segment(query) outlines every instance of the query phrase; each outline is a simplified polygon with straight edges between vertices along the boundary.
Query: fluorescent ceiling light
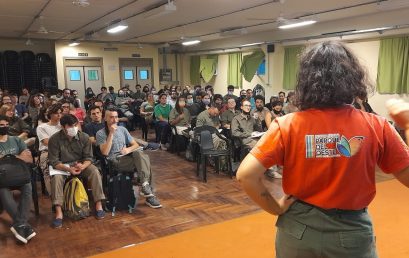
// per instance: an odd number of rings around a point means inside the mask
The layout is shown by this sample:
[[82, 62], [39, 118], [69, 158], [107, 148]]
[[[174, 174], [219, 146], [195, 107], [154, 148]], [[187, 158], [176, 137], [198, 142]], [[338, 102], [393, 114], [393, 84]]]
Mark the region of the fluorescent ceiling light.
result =
[[281, 29], [288, 29], [304, 26], [310, 25], [316, 23], [316, 21], [314, 20], [308, 20], [306, 21], [302, 21], [293, 23], [289, 23], [281, 25], [277, 28]]
[[80, 43], [77, 41], [71, 41], [68, 45], [71, 47], [78, 46]]
[[159, 17], [177, 11], [177, 8], [173, 1], [171, 1], [169, 0], [167, 4], [162, 5], [158, 7], [148, 11], [144, 17], [148, 19], [151, 19]]
[[245, 47], [259, 45], [264, 44], [264, 42], [258, 42], [256, 43], [252, 43], [241, 45], [241, 47]]
[[120, 23], [115, 23], [108, 27], [107, 32], [110, 33], [117, 33], [124, 30], [128, 28], [128, 25], [127, 24], [123, 22], [118, 22]]
[[359, 33], [374, 32], [385, 30], [394, 28], [392, 27], [381, 27], [377, 28], [369, 29], [357, 30], [352, 33]]
[[196, 39], [191, 39], [189, 40], [184, 41], [183, 40], [182, 45], [187, 46], [195, 45], [201, 42], [200, 40]]

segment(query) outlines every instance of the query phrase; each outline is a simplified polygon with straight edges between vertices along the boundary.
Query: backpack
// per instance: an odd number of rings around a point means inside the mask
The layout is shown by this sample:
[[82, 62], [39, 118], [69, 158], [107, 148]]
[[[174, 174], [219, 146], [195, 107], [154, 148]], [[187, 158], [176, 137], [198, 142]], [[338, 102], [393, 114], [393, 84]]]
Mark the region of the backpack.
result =
[[9, 187], [15, 187], [22, 186], [28, 183], [30, 183], [31, 179], [31, 171], [28, 165], [22, 160], [13, 155], [9, 154], [0, 159], [0, 188]]
[[64, 189], [64, 200], [63, 207], [64, 215], [72, 219], [77, 220], [83, 219], [89, 216], [90, 211], [88, 197], [87, 193], [81, 181], [77, 177], [73, 177], [65, 184]]
[[132, 213], [136, 206], [137, 201], [135, 195], [131, 178], [129, 175], [124, 174], [120, 174], [110, 177], [108, 184], [108, 200], [106, 204], [107, 208], [112, 212], [112, 216], [115, 216], [115, 212], [119, 210], [128, 210], [129, 213]]

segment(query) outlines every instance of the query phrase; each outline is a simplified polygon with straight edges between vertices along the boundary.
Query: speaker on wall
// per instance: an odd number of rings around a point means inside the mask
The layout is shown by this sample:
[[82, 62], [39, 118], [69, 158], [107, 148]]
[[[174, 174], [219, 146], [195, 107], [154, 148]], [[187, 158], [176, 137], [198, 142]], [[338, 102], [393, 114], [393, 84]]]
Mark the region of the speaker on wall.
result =
[[268, 44], [267, 47], [267, 53], [273, 53], [275, 49], [275, 48], [274, 44]]

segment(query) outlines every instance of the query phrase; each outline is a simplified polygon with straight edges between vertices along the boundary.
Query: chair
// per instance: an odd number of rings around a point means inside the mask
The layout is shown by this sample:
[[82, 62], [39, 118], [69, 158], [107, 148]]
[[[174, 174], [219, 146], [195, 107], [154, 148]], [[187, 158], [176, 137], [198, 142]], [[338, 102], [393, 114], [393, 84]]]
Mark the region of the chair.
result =
[[[204, 182], [207, 182], [206, 167], [207, 157], [216, 157], [217, 159], [216, 167], [216, 171], [219, 172], [219, 157], [227, 157], [228, 161], [227, 166], [228, 164], [228, 170], [230, 178], [234, 177], [233, 176], [232, 167], [231, 154], [230, 141], [222, 135], [221, 135], [217, 129], [211, 126], [202, 126], [194, 129], [194, 139], [199, 145], [199, 150], [197, 159], [197, 176], [199, 176], [200, 166], [202, 164], [202, 169], [203, 175], [202, 177]], [[214, 134], [222, 140], [226, 142], [227, 148], [224, 150], [216, 150], [213, 144], [212, 134]]]
[[185, 136], [178, 134], [176, 126], [172, 125], [171, 126], [171, 132], [172, 130], [170, 141], [170, 146], [169, 151], [173, 153], [174, 152], [176, 152], [179, 157], [181, 151], [185, 151], [187, 147], [188, 140]]

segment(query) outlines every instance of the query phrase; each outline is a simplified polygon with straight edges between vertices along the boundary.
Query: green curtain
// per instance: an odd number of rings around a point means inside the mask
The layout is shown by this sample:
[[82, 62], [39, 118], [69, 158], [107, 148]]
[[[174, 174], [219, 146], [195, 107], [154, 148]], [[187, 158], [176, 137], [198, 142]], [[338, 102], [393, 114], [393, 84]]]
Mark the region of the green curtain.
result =
[[264, 52], [262, 50], [258, 50], [249, 55], [244, 56], [240, 70], [241, 74], [243, 74], [245, 80], [249, 82], [252, 80], [259, 66], [262, 62], [265, 56]]
[[380, 44], [378, 63], [377, 84], [377, 89], [379, 93], [396, 93], [400, 94], [405, 93], [409, 93], [409, 36], [404, 37], [381, 39]]
[[193, 85], [200, 85], [201, 81], [200, 74], [200, 56], [191, 56], [190, 59], [190, 83]]
[[241, 88], [242, 86], [242, 75], [240, 72], [240, 70], [242, 62], [242, 54], [243, 53], [240, 52], [236, 53], [232, 53], [228, 54], [229, 61], [228, 64], [228, 74], [227, 81], [228, 85], [232, 85], [236, 87], [237, 88]]
[[285, 47], [284, 59], [283, 80], [283, 88], [287, 90], [291, 90], [295, 89], [297, 79], [297, 75], [299, 70], [299, 59], [300, 55], [303, 50], [304, 46], [292, 46], [290, 47]]
[[218, 55], [209, 55], [206, 57], [202, 57], [200, 60], [200, 72], [203, 79], [207, 84], [213, 77], [216, 71], [217, 67], [218, 59]]

